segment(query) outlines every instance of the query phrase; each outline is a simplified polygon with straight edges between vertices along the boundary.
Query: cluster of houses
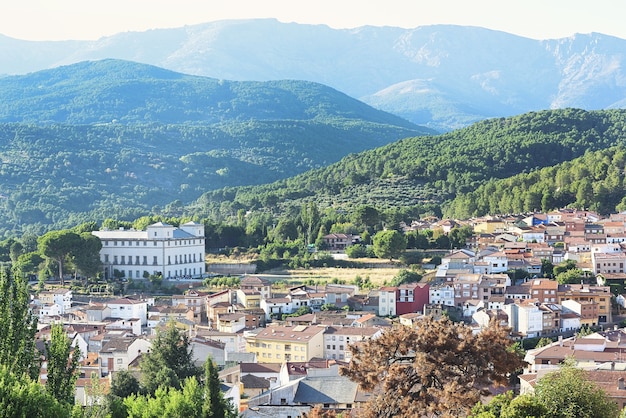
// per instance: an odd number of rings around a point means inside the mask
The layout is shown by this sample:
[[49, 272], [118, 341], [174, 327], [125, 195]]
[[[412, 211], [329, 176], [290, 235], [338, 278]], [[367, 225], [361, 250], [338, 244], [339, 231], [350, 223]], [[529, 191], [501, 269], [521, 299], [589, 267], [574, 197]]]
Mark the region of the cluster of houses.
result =
[[[425, 281], [367, 290], [351, 285], [302, 285], [276, 290], [268, 280], [251, 274], [242, 278], [238, 287], [209, 293], [194, 288], [191, 282], [182, 282], [186, 288], [182, 295], [156, 299], [141, 296], [74, 301], [70, 290], [61, 288], [41, 292], [33, 296], [33, 308], [40, 320], [39, 339], [45, 341], [51, 322], [62, 322], [81, 355], [81, 377], [77, 384], [77, 403], [88, 404], [93, 375], [107, 382], [118, 370], [140, 371], [141, 356], [150, 351], [152, 338], [160, 327], [171, 320], [189, 337], [198, 366], [211, 357], [221, 368], [221, 378], [228, 388], [227, 395], [247, 417], [272, 415], [299, 417], [317, 406], [338, 411], [355, 409], [372, 395], [359, 390], [358, 386], [338, 373], [339, 368], [351, 360], [350, 346], [377, 337], [392, 326], [418, 326], [423, 315], [454, 315], [472, 325], [477, 333], [493, 320], [512, 329], [512, 337], [562, 336], [553, 346], [529, 352], [529, 365], [521, 386], [528, 391], [544, 371], [556, 366], [569, 353], [579, 354], [581, 364], [626, 373], [626, 362], [622, 363], [622, 331], [612, 329], [612, 299], [625, 301], [623, 296], [612, 295], [610, 283], [624, 283], [626, 256], [626, 215], [620, 214], [604, 219], [590, 212], [561, 211], [524, 218], [472, 220], [475, 235], [469, 239], [466, 248], [447, 252]], [[204, 244], [202, 226], [191, 222], [178, 228], [159, 223], [149, 226], [146, 231], [94, 231], [104, 241], [101, 256], [108, 274], [132, 278], [158, 274], [171, 279], [203, 276]], [[543, 259], [555, 264], [569, 259], [596, 281], [592, 284], [561, 284], [541, 276]], [[334, 234], [327, 245], [337, 252], [354, 241], [355, 237]], [[611, 328], [592, 337], [564, 339], [583, 327]], [[514, 283], [507, 272], [521, 269], [532, 279]], [[440, 225], [448, 229], [457, 226], [450, 220]], [[425, 227], [417, 222], [406, 229]], [[311, 313], [295, 316], [305, 308]], [[41, 378], [45, 381], [45, 362]]]

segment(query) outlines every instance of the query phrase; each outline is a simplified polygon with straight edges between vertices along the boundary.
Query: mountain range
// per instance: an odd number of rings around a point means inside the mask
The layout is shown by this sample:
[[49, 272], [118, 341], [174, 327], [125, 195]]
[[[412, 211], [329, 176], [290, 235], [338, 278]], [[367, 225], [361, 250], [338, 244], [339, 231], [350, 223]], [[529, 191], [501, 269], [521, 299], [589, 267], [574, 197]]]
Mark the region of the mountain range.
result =
[[626, 103], [626, 40], [596, 33], [582, 35], [578, 34], [562, 39], [536, 40], [476, 27], [445, 25], [424, 26], [411, 29], [366, 26], [354, 29], [333, 29], [327, 26], [284, 23], [271, 19], [221, 21], [178, 28], [122, 33], [92, 41], [26, 41], [0, 36], [0, 74], [23, 74], [89, 60], [112, 58], [149, 64], [181, 73], [235, 81], [304, 80], [324, 84], [382, 110], [395, 114], [412, 122], [442, 131], [452, 130], [486, 118], [509, 116], [536, 110], [575, 107], [590, 110], [623, 107]]
[[0, 233], [40, 232], [53, 226], [64, 227], [93, 219], [137, 217], [174, 202], [174, 206], [191, 201], [207, 191], [237, 186], [268, 183], [336, 162], [346, 155], [381, 146], [409, 136], [434, 134], [432, 130], [417, 126], [399, 117], [373, 108], [332, 88], [313, 82], [292, 80], [257, 82], [224, 81], [200, 76], [191, 76], [136, 62], [108, 59], [100, 61], [89, 61], [23, 75], [0, 77]]

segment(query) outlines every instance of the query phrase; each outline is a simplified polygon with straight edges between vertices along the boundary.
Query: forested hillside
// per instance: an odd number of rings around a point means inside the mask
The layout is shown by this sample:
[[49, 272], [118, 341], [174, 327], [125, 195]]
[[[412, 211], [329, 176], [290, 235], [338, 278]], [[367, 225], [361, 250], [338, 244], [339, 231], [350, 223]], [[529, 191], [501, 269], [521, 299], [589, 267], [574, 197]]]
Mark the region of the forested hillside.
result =
[[145, 65], [114, 60], [87, 62], [17, 77], [0, 78], [0, 235], [20, 235], [25, 232], [40, 233], [50, 229], [69, 227], [85, 221], [100, 221], [106, 218], [129, 219], [153, 213], [179, 212], [180, 208], [208, 191], [228, 187], [269, 183], [333, 163], [348, 154], [378, 147], [402, 138], [433, 133], [397, 117], [374, 109], [335, 90], [319, 84], [299, 81], [253, 82], [230, 82], [184, 75]]
[[626, 148], [622, 142], [621, 145], [598, 151], [585, 153], [582, 157], [552, 167], [548, 167], [529, 173], [524, 173], [505, 179], [489, 181], [474, 191], [457, 196], [446, 210], [447, 216], [464, 218], [491, 213], [516, 213], [540, 210], [545, 211], [560, 207], [568, 207], [593, 210], [603, 214], [626, 210], [626, 192], [624, 180], [626, 164]]
[[396, 116], [375, 109], [334, 89], [318, 83], [290, 80], [263, 82], [237, 82], [183, 74], [148, 65], [128, 61], [107, 59], [108, 60], [83, 62], [25, 75], [0, 78], [0, 122], [19, 122], [40, 124], [55, 123], [79, 125], [112, 123], [135, 124], [159, 123], [204, 125], [234, 121], [261, 120], [312, 120], [327, 121], [337, 119], [367, 120], [372, 123], [397, 126], [423, 133], [433, 133]]
[[597, 111], [589, 112], [577, 109], [565, 109], [529, 113], [509, 118], [498, 118], [477, 123], [467, 128], [438, 136], [408, 138], [379, 148], [348, 156], [330, 167], [314, 170], [274, 184], [209, 192], [189, 208], [190, 212], [212, 216], [223, 215], [224, 209], [251, 208], [263, 206], [279, 206], [300, 205], [303, 201], [314, 200], [320, 205], [348, 210], [355, 205], [368, 204], [378, 208], [403, 210], [408, 208], [438, 212], [444, 211], [447, 203], [459, 194], [473, 191], [489, 180], [505, 178], [565, 162], [581, 156], [588, 151], [601, 150], [624, 142], [626, 138], [626, 110]]

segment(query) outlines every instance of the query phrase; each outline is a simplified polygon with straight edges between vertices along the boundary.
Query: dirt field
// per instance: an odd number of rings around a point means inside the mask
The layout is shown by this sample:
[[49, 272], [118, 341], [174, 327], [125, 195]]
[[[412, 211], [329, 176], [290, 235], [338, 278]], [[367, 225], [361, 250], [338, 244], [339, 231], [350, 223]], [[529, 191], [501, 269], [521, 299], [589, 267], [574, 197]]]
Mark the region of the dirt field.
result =
[[[277, 270], [255, 273], [256, 276], [264, 277], [274, 282], [283, 281], [292, 284], [299, 284], [314, 280], [317, 282], [325, 282], [329, 283], [336, 279], [349, 285], [358, 275], [364, 280], [369, 277], [370, 281], [377, 286], [382, 286], [385, 282], [389, 283], [398, 272], [406, 267], [399, 264], [392, 267], [388, 260], [372, 259], [360, 259], [358, 261], [369, 267], [357, 268], [347, 268], [333, 267], [302, 269]], [[234, 262], [240, 262], [243, 260], [235, 260], [222, 257], [220, 258], [215, 257], [210, 261], [223, 263]]]

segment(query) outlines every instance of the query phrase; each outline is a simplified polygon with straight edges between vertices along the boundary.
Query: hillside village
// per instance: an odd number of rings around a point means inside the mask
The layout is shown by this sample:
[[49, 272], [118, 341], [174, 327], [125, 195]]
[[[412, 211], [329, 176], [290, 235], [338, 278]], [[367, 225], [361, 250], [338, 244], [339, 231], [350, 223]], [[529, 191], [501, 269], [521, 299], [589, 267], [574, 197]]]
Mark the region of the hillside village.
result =
[[[590, 374], [622, 408], [626, 403], [626, 390], [623, 383], [626, 376], [626, 332], [617, 325], [622, 318], [615, 314], [614, 306], [626, 307], [626, 295], [621, 294], [626, 276], [626, 213], [602, 217], [590, 211], [561, 210], [524, 217], [481, 218], [461, 223], [471, 225], [475, 234], [468, 240], [466, 248], [448, 251], [421, 282], [367, 289], [345, 284], [305, 284], [279, 288], [260, 275], [250, 274], [243, 276], [238, 287], [206, 290], [197, 286], [206, 272], [202, 264], [205, 256], [202, 225], [191, 223], [176, 227], [161, 223], [150, 225], [146, 231], [93, 231], [102, 241], [101, 259], [107, 272], [124, 267], [128, 278], [145, 277], [143, 271], [158, 272], [186, 287], [182, 295], [163, 297], [137, 295], [109, 298], [79, 297], [66, 287], [51, 288], [32, 294], [32, 308], [39, 318], [38, 341], [46, 340], [52, 323], [62, 322], [67, 333], [81, 353], [81, 376], [76, 385], [76, 404], [89, 405], [91, 376], [98, 376], [104, 385], [120, 370], [139, 372], [142, 355], [150, 351], [155, 332], [171, 320], [189, 336], [196, 364], [202, 365], [210, 355], [219, 367], [226, 395], [246, 417], [271, 415], [299, 417], [316, 407], [345, 412], [368, 400], [369, 394], [361, 391], [356, 383], [338, 373], [339, 368], [351, 361], [350, 346], [377, 337], [396, 326], [418, 327], [423, 315], [446, 316], [469, 323], [477, 334], [494, 319], [509, 328], [514, 341], [549, 336], [553, 344], [527, 351], [528, 366], [520, 378], [520, 393], [532, 392], [533, 384], [567, 357], [572, 355], [581, 367], [595, 371]], [[588, 279], [583, 283], [563, 284], [542, 276], [542, 259], [555, 265], [572, 259]], [[442, 228], [445, 234], [460, 223], [448, 220], [435, 222], [416, 222], [403, 229]], [[342, 247], [358, 237], [328, 235], [329, 244], [343, 241]], [[527, 279], [511, 280], [510, 271], [525, 271]], [[40, 380], [46, 381], [45, 361]], [[576, 333], [582, 329], [588, 330], [586, 337]]]

